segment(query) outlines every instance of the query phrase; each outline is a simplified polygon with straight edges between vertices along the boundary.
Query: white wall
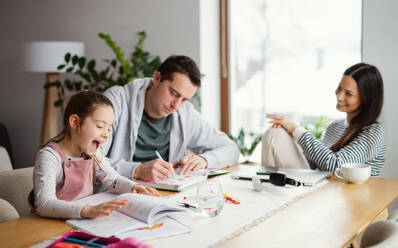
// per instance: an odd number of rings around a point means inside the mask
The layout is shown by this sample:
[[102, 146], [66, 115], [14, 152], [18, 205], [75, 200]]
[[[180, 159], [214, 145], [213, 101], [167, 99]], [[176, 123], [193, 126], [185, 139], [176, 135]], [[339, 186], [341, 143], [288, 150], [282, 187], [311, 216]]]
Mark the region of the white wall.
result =
[[376, 65], [380, 70], [384, 80], [384, 88], [385, 96], [383, 116], [388, 138], [388, 143], [386, 161], [381, 174], [383, 177], [398, 178], [398, 125], [398, 117], [397, 112], [398, 100], [397, 96], [398, 90], [398, 76], [397, 72], [398, 58], [398, 14], [398, 1], [392, 0], [364, 0], [363, 3], [363, 61]]
[[220, 93], [220, 64], [219, 37], [220, 39], [219, 30], [219, 0], [200, 0], [200, 65], [201, 71], [204, 76], [202, 82], [201, 92], [202, 100], [202, 106], [201, 113], [213, 126], [220, 128], [221, 124]]
[[[384, 88], [385, 98], [383, 114], [384, 121], [388, 138], [388, 143], [386, 161], [381, 174], [381, 177], [398, 178], [398, 167], [397, 163], [398, 159], [398, 117], [397, 113], [398, 97], [397, 99], [398, 87], [397, 83], [398, 77], [397, 73], [398, 55], [398, 51], [397, 47], [398, 41], [398, 30], [397, 26], [398, 22], [398, 1], [392, 0], [363, 0], [363, 61], [376, 65], [380, 70], [384, 80]], [[398, 199], [389, 207], [390, 211], [398, 208]]]
[[199, 1], [175, 0], [119, 0], [115, 1], [103, 0], [37, 0], [33, 1], [13, 0], [2, 0], [0, 4], [0, 70], [2, 77], [0, 84], [0, 121], [8, 128], [13, 146], [15, 161], [14, 167], [19, 168], [33, 165], [36, 153], [38, 149], [44, 91], [42, 87], [45, 79], [45, 74], [24, 72], [20, 66], [21, 56], [19, 52], [21, 46], [25, 41], [42, 40], [63, 40], [82, 41], [86, 45], [86, 58], [111, 58], [113, 54], [104, 42], [96, 34], [102, 32], [111, 34], [112, 38], [127, 52], [133, 49], [136, 39], [135, 33], [142, 30], [147, 31], [148, 37], [145, 43], [145, 48], [153, 54], [160, 56], [162, 60], [172, 54], [182, 54], [192, 57], [200, 66], [199, 25]]

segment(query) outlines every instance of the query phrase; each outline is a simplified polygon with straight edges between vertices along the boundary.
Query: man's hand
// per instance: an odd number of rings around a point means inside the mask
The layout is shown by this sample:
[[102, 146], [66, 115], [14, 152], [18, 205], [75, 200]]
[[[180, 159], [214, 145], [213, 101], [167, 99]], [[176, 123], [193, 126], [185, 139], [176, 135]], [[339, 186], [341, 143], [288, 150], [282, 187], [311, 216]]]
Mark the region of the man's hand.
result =
[[194, 171], [208, 167], [207, 166], [207, 160], [204, 158], [200, 156], [193, 154], [186, 154], [180, 161], [180, 162], [183, 166], [180, 171], [179, 174], [180, 174], [184, 175], [190, 171]]
[[173, 165], [161, 159], [156, 159], [148, 162], [137, 165], [137, 167], [134, 174], [134, 178], [140, 179], [148, 181], [157, 181], [165, 179], [170, 177], [174, 175], [174, 172]]
[[80, 216], [83, 218], [87, 218], [94, 219], [102, 216], [109, 215], [110, 215], [112, 211], [119, 209], [125, 205], [126, 203], [127, 205], [127, 200], [125, 199], [114, 199], [114, 200], [106, 202], [103, 203], [98, 205], [93, 206], [85, 205], [81, 211]]
[[155, 196], [160, 196], [159, 192], [156, 189], [142, 185], [138, 184], [136, 185], [134, 185], [131, 190], [133, 194], [134, 193], [143, 194]]
[[275, 128], [283, 127], [291, 136], [293, 132], [298, 126], [298, 125], [286, 117], [274, 114], [267, 114], [266, 117], [272, 120], [269, 122], [272, 123], [272, 127]]

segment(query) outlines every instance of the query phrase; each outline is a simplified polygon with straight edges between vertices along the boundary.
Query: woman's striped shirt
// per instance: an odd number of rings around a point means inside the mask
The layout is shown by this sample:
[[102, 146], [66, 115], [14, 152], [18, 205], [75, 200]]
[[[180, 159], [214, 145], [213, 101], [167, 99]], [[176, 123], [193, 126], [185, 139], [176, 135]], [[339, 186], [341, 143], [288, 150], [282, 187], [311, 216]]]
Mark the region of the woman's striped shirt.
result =
[[379, 123], [375, 123], [365, 127], [362, 130], [350, 143], [336, 152], [329, 149], [332, 145], [336, 143], [343, 134], [347, 127], [347, 123], [344, 119], [333, 122], [328, 128], [322, 141], [317, 140], [310, 132], [306, 131], [302, 134], [298, 140], [298, 143], [301, 147], [312, 168], [318, 168], [321, 170], [329, 171], [333, 172], [343, 164], [348, 163], [365, 163], [371, 165], [371, 176], [379, 176], [385, 160], [386, 146], [386, 138], [383, 124]]

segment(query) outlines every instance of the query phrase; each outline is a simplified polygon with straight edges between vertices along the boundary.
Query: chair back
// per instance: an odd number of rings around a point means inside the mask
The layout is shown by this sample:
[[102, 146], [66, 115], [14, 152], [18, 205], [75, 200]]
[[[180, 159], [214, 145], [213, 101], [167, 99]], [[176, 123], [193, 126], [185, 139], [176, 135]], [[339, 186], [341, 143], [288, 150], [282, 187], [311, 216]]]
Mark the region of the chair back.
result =
[[361, 248], [394, 248], [398, 247], [398, 225], [396, 222], [389, 220], [385, 220], [383, 221], [378, 221], [370, 225], [365, 231], [361, 239]]
[[20, 216], [30, 215], [31, 211], [30, 206], [28, 202], [28, 196], [30, 192], [33, 188], [33, 167], [26, 167], [28, 168], [17, 169], [6, 171], [0, 172], [0, 197], [8, 202], [15, 207]]

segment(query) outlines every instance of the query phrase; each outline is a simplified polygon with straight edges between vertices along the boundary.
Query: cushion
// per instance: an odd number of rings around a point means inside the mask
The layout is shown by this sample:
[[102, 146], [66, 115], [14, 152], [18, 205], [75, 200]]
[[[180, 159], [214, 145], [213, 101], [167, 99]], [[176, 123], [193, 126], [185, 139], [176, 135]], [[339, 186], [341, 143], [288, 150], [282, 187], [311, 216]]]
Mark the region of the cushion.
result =
[[19, 215], [14, 207], [8, 202], [3, 199], [0, 199], [0, 223], [3, 222], [13, 219], [19, 218]]
[[9, 202], [16, 209], [20, 216], [29, 215], [31, 212], [30, 206], [28, 202], [28, 197], [29, 193], [33, 188], [33, 167], [29, 167], [27, 168], [17, 169], [6, 171], [0, 172], [0, 198], [1, 198]]

